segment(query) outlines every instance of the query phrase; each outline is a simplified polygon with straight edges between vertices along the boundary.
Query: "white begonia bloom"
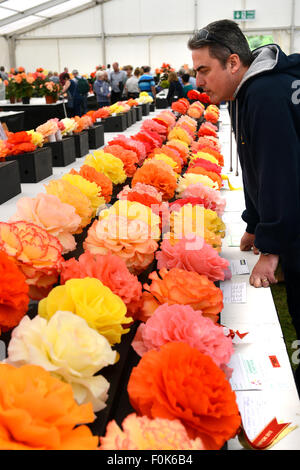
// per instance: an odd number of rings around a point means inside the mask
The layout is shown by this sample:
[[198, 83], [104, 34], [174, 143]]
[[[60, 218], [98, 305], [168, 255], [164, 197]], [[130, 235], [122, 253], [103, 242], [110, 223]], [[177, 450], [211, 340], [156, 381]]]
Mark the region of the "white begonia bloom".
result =
[[18, 367], [27, 364], [39, 365], [50, 372], [54, 376], [71, 385], [73, 389], [74, 397], [79, 404], [92, 402], [94, 411], [99, 411], [105, 407], [108, 395], [109, 383], [102, 375], [93, 376], [103, 368], [116, 362], [117, 354], [111, 347], [106, 338], [90, 327], [84, 319], [68, 311], [57, 311], [48, 321], [38, 315], [32, 321], [27, 315], [23, 318], [19, 325], [13, 330], [11, 340], [8, 347], [8, 357], [5, 362]]

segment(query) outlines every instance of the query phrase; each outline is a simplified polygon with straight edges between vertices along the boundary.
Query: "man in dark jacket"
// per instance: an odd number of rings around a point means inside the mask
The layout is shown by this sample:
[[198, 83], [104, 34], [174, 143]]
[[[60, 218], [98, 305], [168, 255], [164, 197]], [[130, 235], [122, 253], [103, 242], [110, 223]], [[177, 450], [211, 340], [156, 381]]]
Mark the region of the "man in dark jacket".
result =
[[192, 52], [194, 68], [197, 72], [197, 85], [203, 88], [214, 104], [223, 101], [232, 101], [233, 115], [233, 124], [243, 176], [246, 209], [241, 217], [247, 224], [246, 231], [241, 241], [241, 250], [253, 250], [261, 253], [250, 277], [250, 283], [256, 287], [267, 287], [277, 281], [274, 274], [280, 258], [283, 266], [289, 310], [299, 339], [300, 337], [300, 147], [300, 54], [285, 55], [278, 45], [272, 44], [250, 51], [247, 41], [237, 24], [229, 20], [221, 20], [210, 24], [193, 35], [188, 44]]

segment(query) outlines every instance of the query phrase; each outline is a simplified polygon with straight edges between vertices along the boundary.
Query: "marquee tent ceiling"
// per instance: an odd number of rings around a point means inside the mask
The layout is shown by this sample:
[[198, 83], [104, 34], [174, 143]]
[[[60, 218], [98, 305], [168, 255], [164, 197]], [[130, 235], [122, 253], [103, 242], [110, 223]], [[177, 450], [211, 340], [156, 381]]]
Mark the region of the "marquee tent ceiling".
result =
[[20, 32], [25, 33], [27, 28], [28, 30], [36, 27], [43, 26], [54, 20], [58, 20], [66, 15], [68, 15], [79, 12], [105, 2], [106, 0], [25, 0], [0, 0], [0, 36], [11, 36]]

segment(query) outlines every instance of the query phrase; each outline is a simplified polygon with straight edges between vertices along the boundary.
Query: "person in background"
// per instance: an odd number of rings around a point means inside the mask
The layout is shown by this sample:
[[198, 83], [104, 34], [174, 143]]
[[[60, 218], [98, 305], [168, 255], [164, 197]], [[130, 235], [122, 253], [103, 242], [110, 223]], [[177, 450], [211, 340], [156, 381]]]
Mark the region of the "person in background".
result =
[[183, 97], [183, 88], [178, 79], [177, 73], [175, 72], [170, 72], [168, 76], [168, 80], [170, 85], [167, 97], [167, 102], [168, 100], [169, 105], [171, 105], [173, 101], [177, 101], [179, 99]]
[[155, 101], [156, 95], [155, 82], [153, 77], [150, 73], [151, 69], [149, 66], [143, 66], [142, 69], [142, 74], [138, 81], [139, 87], [140, 92], [147, 92]]
[[103, 72], [104, 70], [107, 74], [109, 82], [110, 81], [111, 67], [111, 65], [109, 64], [107, 64], [106, 70], [104, 65], [104, 69]]
[[61, 83], [60, 82], [59, 79], [58, 72], [54, 72], [49, 78], [49, 80], [57, 84]]
[[79, 95], [80, 107], [80, 116], [87, 113], [87, 101], [88, 95], [90, 88], [88, 81], [85, 78], [80, 75], [77, 69], [72, 70], [73, 78], [72, 80], [77, 84], [76, 94]]
[[61, 95], [63, 96], [67, 95], [67, 105], [66, 103], [68, 117], [72, 117], [77, 114], [74, 111], [74, 97], [76, 84], [71, 80], [69, 73], [65, 73], [63, 74], [59, 74], [61, 75], [61, 79], [64, 83], [64, 85], [61, 91]]
[[190, 77], [189, 82], [192, 85], [193, 89], [197, 89], [196, 79], [195, 75], [195, 71], [191, 69], [186, 73], [188, 73]]
[[188, 91], [192, 90], [193, 88], [192, 84], [190, 82], [190, 75], [187, 73], [186, 73], [182, 75], [182, 79], [183, 97], [187, 98], [187, 95]]
[[[266, 288], [278, 282], [275, 273], [280, 259], [283, 269], [288, 307], [298, 340], [300, 340], [300, 170], [299, 162], [300, 148], [300, 111], [299, 100], [300, 54], [286, 55], [277, 44], [269, 44], [251, 51], [246, 38], [236, 22], [229, 20], [221, 20], [209, 24], [195, 33], [188, 43], [192, 55], [194, 68], [197, 72], [197, 85], [203, 87], [213, 104], [230, 100], [232, 111], [232, 121], [242, 173], [246, 208], [241, 217], [246, 223], [246, 229], [240, 243], [240, 251], [252, 251], [258, 258], [249, 278], [250, 284], [256, 288]], [[295, 380], [300, 393], [300, 365], [295, 371]]]
[[64, 74], [69, 74], [68, 67], [64, 67], [64, 70], [61, 74], [60, 72], [59, 79], [60, 83], [63, 87], [65, 83], [65, 81], [64, 77], [67, 76]]
[[129, 78], [127, 80], [124, 87], [125, 91], [125, 95], [128, 99], [132, 98], [134, 99], [139, 97], [139, 93], [140, 91], [138, 81], [139, 83], [139, 78], [141, 74], [140, 70], [138, 67], [134, 70], [134, 74]]
[[1, 66], [0, 69], [0, 77], [4, 82], [4, 80], [8, 80], [9, 76], [8, 78], [8, 74], [9, 73], [5, 72], [5, 70], [4, 66]]
[[96, 79], [93, 86], [93, 90], [96, 95], [97, 102], [99, 107], [101, 108], [110, 105], [110, 95], [111, 97], [110, 85], [108, 81], [108, 77], [106, 72], [98, 70], [96, 74]]
[[119, 68], [119, 64], [115, 61], [113, 64], [113, 70], [110, 75], [110, 82], [112, 90], [111, 93], [111, 104], [113, 104], [121, 100], [122, 95], [124, 86], [127, 76], [125, 71], [121, 71]]

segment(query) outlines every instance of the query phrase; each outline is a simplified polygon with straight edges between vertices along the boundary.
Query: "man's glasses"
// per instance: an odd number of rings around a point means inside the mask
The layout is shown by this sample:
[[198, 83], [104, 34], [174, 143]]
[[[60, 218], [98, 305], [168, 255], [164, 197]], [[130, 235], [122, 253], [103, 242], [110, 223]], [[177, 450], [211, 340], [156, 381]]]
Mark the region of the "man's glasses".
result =
[[221, 41], [217, 38], [211, 33], [207, 30], [206, 29], [202, 29], [197, 32], [197, 39], [200, 40], [205, 40], [209, 42], [214, 42], [219, 44], [222, 46], [228, 48], [232, 55], [234, 53], [230, 47], [228, 45]]

